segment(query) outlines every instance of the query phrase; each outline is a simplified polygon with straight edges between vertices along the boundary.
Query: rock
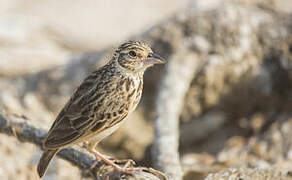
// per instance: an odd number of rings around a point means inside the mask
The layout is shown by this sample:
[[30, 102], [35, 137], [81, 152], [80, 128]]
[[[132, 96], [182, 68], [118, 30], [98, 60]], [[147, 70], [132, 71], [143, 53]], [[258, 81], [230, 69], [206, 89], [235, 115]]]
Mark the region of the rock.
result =
[[249, 138], [239, 136], [235, 136], [229, 139], [222, 150], [215, 156], [204, 153], [191, 153], [187, 154], [182, 157], [182, 163], [185, 174], [184, 180], [191, 180], [196, 177], [198, 180], [203, 179], [207, 176], [206, 180], [213, 179], [223, 179], [234, 178], [239, 180], [240, 178], [247, 179], [264, 179], [264, 177], [272, 179], [277, 176], [280, 178], [292, 178], [289, 174], [281, 174], [280, 171], [285, 172], [290, 172], [292, 168], [292, 160], [291, 156], [292, 152], [291, 143], [291, 134], [290, 130], [292, 125], [291, 115], [280, 115], [264, 132], [260, 132], [256, 135]]
[[231, 180], [229, 179], [236, 180], [290, 180], [292, 179], [291, 172], [287, 172], [285, 173], [280, 171], [276, 169], [254, 169], [236, 168], [231, 168], [217, 173], [208, 175], [206, 179], [205, 177], [205, 180]]
[[289, 170], [292, 169], [292, 149], [291, 145], [292, 141], [290, 137], [292, 136], [292, 132], [290, 130], [292, 127], [292, 117], [290, 113], [286, 115], [280, 115], [276, 117], [274, 121], [264, 132], [260, 132], [256, 135], [250, 138], [246, 139], [242, 137], [234, 137], [227, 141], [223, 150], [219, 153], [217, 157], [217, 161], [221, 164], [225, 164], [225, 166], [230, 167], [240, 166], [241, 167], [257, 167], [259, 168], [276, 167]]

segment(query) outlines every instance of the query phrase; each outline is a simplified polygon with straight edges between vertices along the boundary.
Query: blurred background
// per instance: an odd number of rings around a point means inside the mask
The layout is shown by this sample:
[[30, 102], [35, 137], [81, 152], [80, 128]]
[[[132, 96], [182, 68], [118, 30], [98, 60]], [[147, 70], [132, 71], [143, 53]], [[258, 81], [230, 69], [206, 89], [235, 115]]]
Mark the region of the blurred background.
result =
[[[283, 169], [292, 169], [292, 149], [291, 131], [292, 123], [292, 0], [149, 0], [145, 1], [129, 0], [118, 1], [114, 0], [101, 1], [93, 0], [0, 0], [0, 112], [25, 116], [33, 124], [44, 129], [48, 129], [63, 106], [84, 77], [95, 68], [104, 64], [109, 60], [113, 51], [121, 42], [131, 39], [143, 40], [151, 45], [153, 50], [168, 60], [183, 59], [187, 55], [206, 64], [194, 76], [189, 89], [185, 96], [184, 103], [180, 115], [180, 153], [185, 180], [203, 180], [208, 173], [235, 166], [256, 167], [279, 167]], [[101, 142], [99, 150], [105, 154], [119, 158], [133, 158], [139, 165], [153, 166], [150, 149], [153, 141], [153, 121], [156, 116], [154, 106], [160, 79], [164, 74], [163, 67], [159, 66], [148, 70], [145, 75], [145, 90], [139, 107], [128, 120], [115, 134]], [[39, 148], [34, 145], [17, 141], [16, 138], [0, 134], [0, 180], [24, 180], [37, 179], [35, 168], [41, 152]], [[80, 176], [79, 170], [63, 160], [56, 158], [44, 179], [46, 180], [75, 179]]]

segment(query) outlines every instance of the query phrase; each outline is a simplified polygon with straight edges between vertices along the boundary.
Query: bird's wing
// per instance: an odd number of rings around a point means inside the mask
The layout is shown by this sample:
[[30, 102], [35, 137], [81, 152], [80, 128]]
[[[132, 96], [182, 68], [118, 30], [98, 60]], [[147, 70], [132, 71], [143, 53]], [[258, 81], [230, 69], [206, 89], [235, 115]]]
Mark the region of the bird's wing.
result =
[[55, 124], [54, 128], [51, 129], [48, 134], [43, 144], [44, 148], [47, 149], [54, 149], [62, 147], [67, 145], [75, 141], [79, 138], [85, 133], [75, 129], [71, 126], [70, 119], [69, 117], [65, 115], [66, 116], [61, 117], [58, 121], [62, 123]]
[[84, 136], [86, 136], [88, 132], [92, 126], [99, 126], [99, 128], [103, 128], [106, 121], [100, 120], [100, 121], [94, 116], [96, 115], [93, 111], [88, 104], [88, 102], [92, 96], [90, 89], [94, 87], [94, 83], [96, 83], [96, 77], [88, 76], [83, 82], [77, 89], [74, 93], [69, 101], [62, 110], [57, 117], [50, 130], [49, 131], [47, 136], [43, 143], [43, 147], [46, 149], [53, 149], [62, 147], [75, 142]]
[[116, 78], [108, 75], [106, 79], [102, 72], [98, 72], [92, 74], [86, 78], [80, 86], [79, 86], [63, 109], [59, 114], [48, 133], [47, 137], [44, 141], [43, 146], [46, 149], [55, 149], [77, 142], [93, 133], [97, 133], [111, 127], [120, 122], [128, 115], [129, 104], [123, 102], [126, 100], [117, 98], [109, 93], [118, 91], [114, 85], [116, 80], [111, 78]]

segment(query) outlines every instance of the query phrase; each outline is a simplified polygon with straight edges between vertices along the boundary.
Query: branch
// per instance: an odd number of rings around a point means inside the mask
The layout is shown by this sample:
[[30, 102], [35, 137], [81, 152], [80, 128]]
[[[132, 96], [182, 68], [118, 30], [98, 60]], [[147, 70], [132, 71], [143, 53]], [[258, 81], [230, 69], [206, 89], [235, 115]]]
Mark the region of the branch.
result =
[[[37, 128], [30, 124], [26, 118], [10, 114], [9, 115], [5, 114], [5, 115], [0, 113], [0, 133], [6, 134], [10, 136], [15, 136], [19, 141], [24, 142], [28, 142], [36, 145], [41, 147], [42, 141], [45, 137], [46, 131]], [[135, 177], [130, 176], [118, 173], [112, 167], [107, 165], [100, 161], [96, 166], [90, 173], [84, 174], [84, 176], [90, 176], [96, 179], [102, 180], [109, 179], [113, 179], [122, 178], [122, 177], [126, 180], [144, 179], [147, 180], [167, 180], [166, 176], [162, 173], [149, 167], [147, 170], [134, 172]], [[56, 155], [76, 166], [81, 170], [85, 170], [89, 169], [94, 162], [95, 161], [94, 157], [89, 154], [81, 152], [73, 148], [66, 148], [62, 150]]]
[[178, 148], [179, 132], [179, 117], [181, 108], [184, 101], [184, 97], [190, 85], [196, 71], [196, 68], [199, 68], [198, 63], [203, 61], [198, 61], [196, 55], [187, 51], [185, 46], [187, 42], [177, 49], [178, 54], [170, 58], [166, 66], [166, 73], [163, 77], [159, 91], [158, 97], [156, 102], [156, 106], [157, 118], [155, 122], [155, 138], [152, 151], [153, 153], [154, 160], [159, 168], [173, 179], [176, 180], [182, 180], [182, 169], [180, 163]]

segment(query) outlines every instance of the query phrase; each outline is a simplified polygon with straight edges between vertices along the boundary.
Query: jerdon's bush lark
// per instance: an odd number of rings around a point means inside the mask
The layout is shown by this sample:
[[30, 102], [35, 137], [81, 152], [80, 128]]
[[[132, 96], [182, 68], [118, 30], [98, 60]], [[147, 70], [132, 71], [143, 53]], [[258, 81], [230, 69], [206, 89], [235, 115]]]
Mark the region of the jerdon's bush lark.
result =
[[44, 175], [50, 162], [57, 152], [63, 148], [82, 142], [84, 142], [88, 151], [95, 155], [97, 160], [102, 160], [106, 163], [112, 166], [119, 171], [128, 173], [132, 169], [119, 166], [94, 149], [99, 142], [119, 128], [123, 121], [130, 113], [134, 111], [141, 97], [143, 86], [143, 74], [147, 68], [155, 64], [160, 64], [164, 63], [164, 59], [153, 53], [149, 46], [144, 43], [137, 41], [130, 41], [121, 45], [115, 52], [111, 60], [104, 66], [96, 70], [89, 75], [74, 92], [70, 99], [58, 115], [50, 129], [43, 143], [43, 147], [44, 151], [39, 161], [37, 169], [40, 178]]

